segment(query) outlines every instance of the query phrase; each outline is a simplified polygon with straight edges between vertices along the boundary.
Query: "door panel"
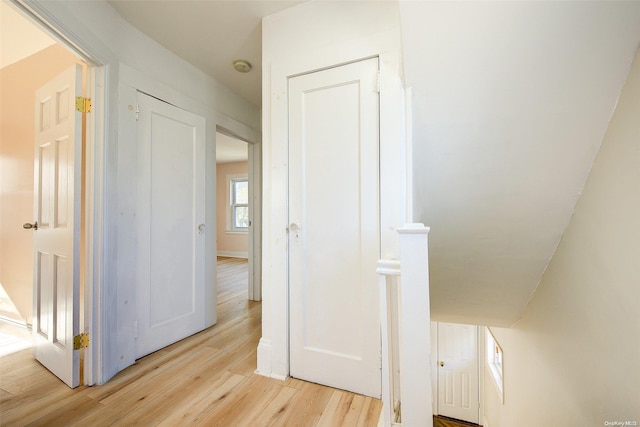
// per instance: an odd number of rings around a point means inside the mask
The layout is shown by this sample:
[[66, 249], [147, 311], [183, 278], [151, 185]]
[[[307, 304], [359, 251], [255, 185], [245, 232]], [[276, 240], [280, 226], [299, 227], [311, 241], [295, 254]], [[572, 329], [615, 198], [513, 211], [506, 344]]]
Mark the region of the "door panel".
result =
[[289, 79], [290, 171], [289, 183], [290, 223], [289, 241], [290, 255], [290, 368], [291, 376], [376, 397], [380, 397], [380, 342], [376, 266], [380, 251], [379, 224], [378, 151], [378, 95], [375, 89], [377, 58]]
[[438, 394], [439, 398], [438, 413], [445, 416], [471, 422], [478, 423], [479, 408], [478, 353], [478, 326], [470, 325], [443, 323], [438, 323], [438, 356], [439, 360], [438, 375]]
[[138, 127], [138, 211], [139, 229], [137, 302], [138, 316], [137, 357], [141, 357], [204, 329], [205, 319], [204, 288], [204, 254], [205, 246], [204, 201], [205, 119], [201, 117], [139, 92], [138, 97], [140, 116]]
[[42, 87], [36, 93], [35, 118], [35, 216], [38, 228], [34, 230], [35, 273], [34, 278], [34, 308], [33, 329], [34, 341], [33, 352], [36, 359], [72, 388], [79, 384], [79, 352], [73, 350], [73, 336], [79, 333], [80, 245], [80, 177], [74, 173], [81, 170], [82, 131], [82, 113], [75, 111], [75, 96], [82, 91], [82, 73], [80, 65], [74, 65]]

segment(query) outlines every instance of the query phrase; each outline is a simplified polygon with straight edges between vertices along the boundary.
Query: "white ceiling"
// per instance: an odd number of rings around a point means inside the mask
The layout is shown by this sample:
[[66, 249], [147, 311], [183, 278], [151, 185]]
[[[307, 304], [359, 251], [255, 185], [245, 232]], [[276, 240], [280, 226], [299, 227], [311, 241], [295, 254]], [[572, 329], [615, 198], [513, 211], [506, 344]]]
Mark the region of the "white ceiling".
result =
[[[416, 220], [431, 226], [430, 253], [432, 313], [439, 320], [510, 326], [521, 317], [567, 225], [606, 130], [636, 50], [640, 45], [640, 2], [597, 1], [553, 2], [461, 2], [400, 0], [405, 78], [413, 90], [413, 99]], [[301, 1], [110, 1], [111, 5], [130, 23], [256, 105], [261, 105], [261, 41], [260, 18]], [[232, 70], [232, 61], [241, 58], [253, 62], [254, 70], [245, 76]]]
[[243, 161], [247, 161], [248, 157], [248, 145], [246, 142], [239, 140], [216, 131], [216, 163], [227, 163]]
[[[211, 76], [237, 94], [256, 105], [261, 107], [261, 18], [302, 2], [302, 0], [254, 0], [164, 1], [110, 0], [109, 2], [123, 18], [165, 47]], [[232, 64], [237, 59], [248, 60], [254, 68], [246, 75], [235, 71]]]
[[55, 43], [53, 39], [26, 19], [9, 5], [4, 1], [0, 1], [0, 68], [13, 64]]

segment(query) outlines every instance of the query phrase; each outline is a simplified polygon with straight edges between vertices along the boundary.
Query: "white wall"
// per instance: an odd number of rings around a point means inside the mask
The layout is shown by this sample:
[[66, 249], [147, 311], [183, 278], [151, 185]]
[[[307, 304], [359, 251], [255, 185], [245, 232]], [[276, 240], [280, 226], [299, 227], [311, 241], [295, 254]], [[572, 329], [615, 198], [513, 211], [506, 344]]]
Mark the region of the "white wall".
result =
[[[102, 306], [99, 316], [100, 339], [92, 340], [93, 350], [101, 354], [97, 382], [104, 382], [135, 360], [135, 342], [133, 323], [136, 319], [135, 300], [135, 189], [136, 169], [135, 146], [135, 113], [129, 107], [134, 101], [137, 88], [207, 118], [207, 165], [207, 188], [215, 188], [215, 126], [221, 126], [249, 141], [259, 142], [260, 110], [211, 78], [158, 44], [123, 20], [106, 1], [79, 2], [69, 1], [51, 2], [36, 0], [25, 0], [26, 5], [45, 19], [56, 29], [71, 38], [76, 45], [104, 67], [97, 70], [105, 76], [105, 88], [98, 87], [96, 114], [105, 115], [106, 122], [104, 131], [97, 130], [104, 138], [104, 144], [98, 143], [95, 151], [103, 153], [102, 160], [97, 163], [97, 179], [93, 188], [97, 197], [98, 214], [92, 219], [102, 234], [94, 253], [102, 259], [101, 269], [95, 271], [96, 295], [93, 301], [100, 301]], [[208, 191], [206, 222], [212, 226], [206, 229], [207, 252], [215, 254], [215, 191]], [[215, 281], [215, 258], [207, 268], [207, 277]], [[106, 111], [100, 111], [100, 97], [106, 100]], [[215, 288], [206, 298], [215, 298]]]
[[289, 375], [287, 252], [287, 147], [287, 77], [379, 55], [381, 71], [380, 116], [381, 196], [381, 233], [383, 258], [395, 258], [399, 254], [395, 227], [402, 225], [405, 218], [404, 202], [405, 196], [405, 145], [403, 115], [404, 103], [400, 72], [400, 41], [398, 11], [396, 2], [333, 2], [317, 1], [302, 4], [267, 17], [263, 21], [263, 209], [270, 214], [264, 217], [263, 232], [263, 333], [258, 350], [258, 373], [277, 378], [285, 378]]
[[489, 427], [526, 426], [603, 426], [607, 422], [640, 421], [640, 260], [640, 51], [634, 63], [603, 142], [572, 218], [552, 259], [521, 321], [511, 329], [491, 328], [503, 350], [505, 389], [504, 404], [499, 401], [492, 378], [485, 376], [485, 416]]

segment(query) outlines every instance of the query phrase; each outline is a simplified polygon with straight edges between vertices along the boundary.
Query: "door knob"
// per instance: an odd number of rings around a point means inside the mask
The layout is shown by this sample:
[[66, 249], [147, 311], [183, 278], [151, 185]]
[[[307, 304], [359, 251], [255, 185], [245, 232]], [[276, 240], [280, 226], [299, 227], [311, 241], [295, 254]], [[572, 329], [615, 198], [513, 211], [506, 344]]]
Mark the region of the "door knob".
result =
[[31, 229], [36, 230], [38, 229], [38, 225], [37, 221], [32, 224], [33, 223], [24, 223], [23, 226], [24, 229]]
[[295, 223], [291, 223], [289, 227], [289, 232], [295, 234], [296, 239], [297, 238], [300, 238], [300, 229], [299, 225]]
[[445, 365], [446, 364], [442, 361], [440, 361], [439, 364], [440, 367], [444, 367]]

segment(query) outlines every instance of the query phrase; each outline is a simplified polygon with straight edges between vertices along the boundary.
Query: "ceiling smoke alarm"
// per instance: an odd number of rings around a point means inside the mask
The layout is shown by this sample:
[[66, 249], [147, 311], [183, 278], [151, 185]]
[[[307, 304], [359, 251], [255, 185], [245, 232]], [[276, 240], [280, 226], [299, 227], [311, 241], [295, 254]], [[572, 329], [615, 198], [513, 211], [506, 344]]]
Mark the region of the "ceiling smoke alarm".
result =
[[235, 70], [241, 73], [248, 73], [252, 68], [252, 66], [248, 61], [244, 60], [237, 60], [232, 63], [235, 69]]

